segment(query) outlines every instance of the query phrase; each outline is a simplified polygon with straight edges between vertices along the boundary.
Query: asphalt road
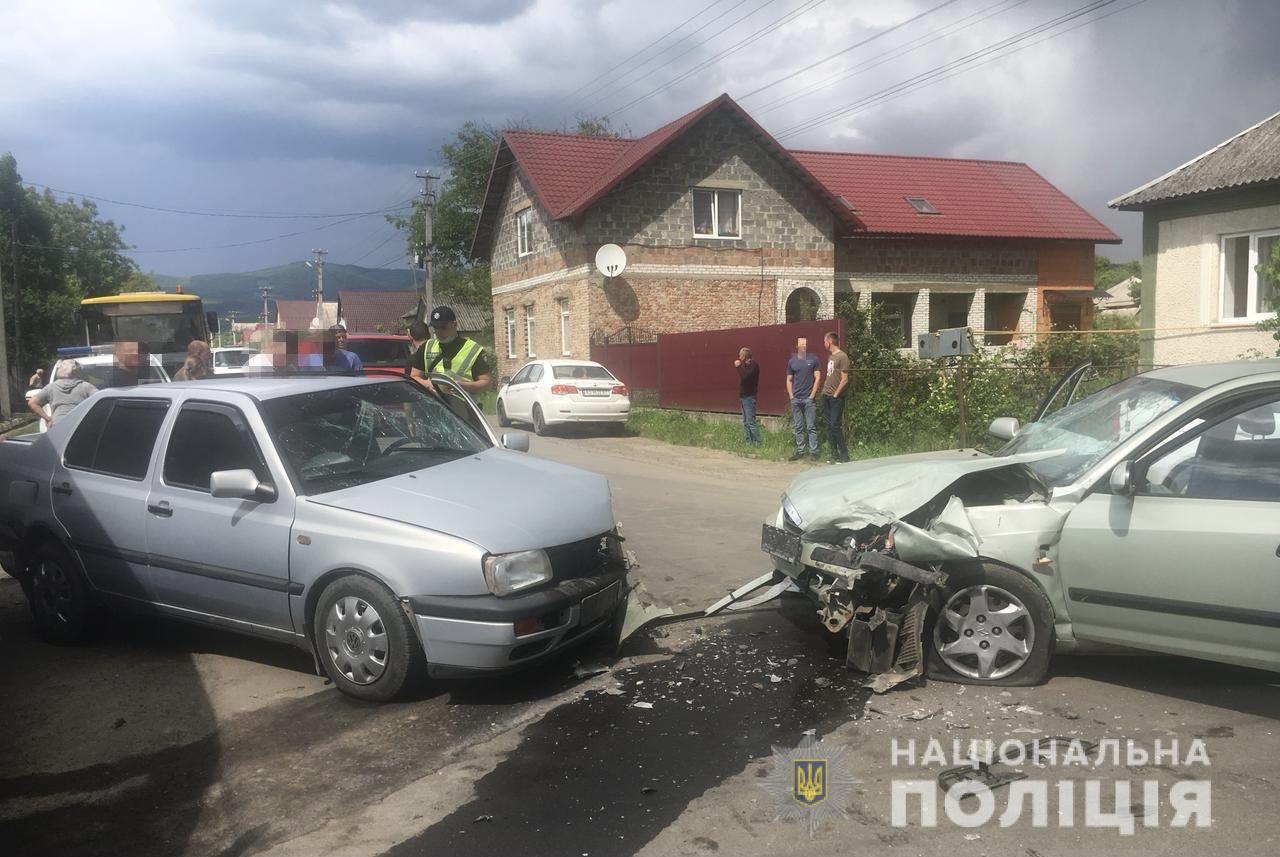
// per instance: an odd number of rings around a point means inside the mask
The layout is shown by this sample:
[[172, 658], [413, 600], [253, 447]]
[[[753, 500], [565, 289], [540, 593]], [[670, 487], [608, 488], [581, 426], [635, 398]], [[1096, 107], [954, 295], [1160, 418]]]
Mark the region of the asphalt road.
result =
[[[807, 847], [822, 853], [961, 854], [1273, 854], [1280, 850], [1279, 697], [1276, 676], [1172, 658], [1060, 658], [1047, 686], [1003, 691], [934, 683], [873, 697], [847, 672], [803, 601], [794, 600], [723, 619], [675, 626], [630, 646], [615, 664], [604, 651], [584, 651], [520, 676], [491, 681], [431, 682], [410, 701], [376, 707], [345, 698], [312, 673], [310, 659], [289, 648], [159, 621], [117, 617], [94, 646], [54, 649], [36, 641], [17, 585], [0, 579], [0, 848], [19, 855], [421, 855], [486, 853], [592, 855], [771, 854]], [[702, 606], [767, 568], [757, 548], [759, 525], [799, 466], [760, 463], [633, 438], [534, 438], [533, 453], [602, 472], [611, 479], [616, 512], [640, 561], [638, 575], [655, 598], [678, 607]], [[1181, 745], [1179, 760], [1080, 768], [1018, 768], [1032, 781], [1048, 781], [1051, 823], [1035, 827], [1029, 803], [1014, 824], [959, 827], [939, 808], [939, 826], [925, 826], [917, 813], [895, 826], [891, 813], [893, 780], [932, 780], [945, 765], [922, 758], [927, 742], [1028, 740], [1052, 735]], [[778, 803], [762, 786], [774, 779], [773, 747], [793, 749], [809, 729], [843, 754], [856, 783], [838, 797], [846, 815], [822, 822], [810, 843], [807, 825], [775, 820]], [[1167, 791], [1185, 780], [1209, 780], [1212, 790], [1211, 827], [1172, 828]], [[1132, 781], [1132, 793], [1118, 802], [1122, 818], [1139, 817], [1132, 835], [1084, 826], [1087, 779], [1100, 780], [1105, 814], [1116, 809], [1115, 780]], [[1057, 816], [1059, 782], [1077, 787], [1074, 826], [1064, 829]], [[581, 680], [572, 674], [576, 661], [611, 663], [612, 671]], [[1199, 735], [1212, 765], [1185, 764], [1186, 751]], [[894, 742], [920, 741], [916, 759], [893, 755]], [[1156, 782], [1158, 808], [1142, 792], [1146, 781]], [[996, 816], [1011, 802], [1000, 796]]]

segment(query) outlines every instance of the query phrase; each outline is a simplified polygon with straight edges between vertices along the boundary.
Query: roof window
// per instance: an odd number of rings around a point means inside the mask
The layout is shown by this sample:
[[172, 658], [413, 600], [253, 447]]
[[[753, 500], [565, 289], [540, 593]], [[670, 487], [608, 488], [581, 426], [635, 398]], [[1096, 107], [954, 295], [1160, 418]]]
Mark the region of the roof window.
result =
[[920, 214], [933, 215], [939, 215], [940, 211], [927, 199], [923, 197], [905, 197], [906, 201]]

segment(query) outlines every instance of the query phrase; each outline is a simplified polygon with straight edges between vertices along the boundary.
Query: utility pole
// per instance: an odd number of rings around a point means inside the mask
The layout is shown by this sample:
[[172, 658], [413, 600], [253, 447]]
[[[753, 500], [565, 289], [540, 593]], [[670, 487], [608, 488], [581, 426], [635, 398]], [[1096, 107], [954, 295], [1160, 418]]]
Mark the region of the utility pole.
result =
[[432, 184], [438, 177], [429, 172], [415, 172], [416, 177], [423, 180], [423, 189], [420, 193], [423, 199], [424, 231], [421, 266], [424, 270], [424, 281], [419, 293], [418, 320], [425, 322], [434, 305], [433, 278], [433, 226], [434, 206], [436, 200]]
[[[235, 330], [236, 316], [237, 312], [233, 310], [228, 313], [229, 321], [228, 320], [229, 328], [228, 332], [231, 337], [232, 345], [239, 345], [236, 341]], [[225, 341], [222, 344], [225, 348], [227, 344]]]
[[316, 305], [315, 318], [319, 326], [323, 326], [325, 321], [323, 312], [324, 294], [323, 276], [325, 261], [324, 261], [328, 251], [324, 249], [312, 249], [315, 256], [313, 267], [315, 268], [317, 276]]
[[262, 322], [264, 326], [269, 323], [268, 302], [268, 296], [271, 291], [270, 285], [263, 285], [258, 287], [262, 298]]

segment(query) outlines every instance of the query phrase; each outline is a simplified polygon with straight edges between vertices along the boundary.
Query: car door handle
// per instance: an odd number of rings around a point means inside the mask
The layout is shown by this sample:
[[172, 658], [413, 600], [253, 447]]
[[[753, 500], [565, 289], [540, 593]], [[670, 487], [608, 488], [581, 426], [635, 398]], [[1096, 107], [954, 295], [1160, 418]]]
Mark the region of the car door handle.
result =
[[173, 509], [167, 501], [163, 501], [157, 504], [148, 504], [147, 509], [150, 513], [159, 517], [171, 517], [173, 514]]
[[62, 482], [52, 486], [51, 491], [55, 494], [60, 494], [69, 496], [73, 493], [69, 482]]

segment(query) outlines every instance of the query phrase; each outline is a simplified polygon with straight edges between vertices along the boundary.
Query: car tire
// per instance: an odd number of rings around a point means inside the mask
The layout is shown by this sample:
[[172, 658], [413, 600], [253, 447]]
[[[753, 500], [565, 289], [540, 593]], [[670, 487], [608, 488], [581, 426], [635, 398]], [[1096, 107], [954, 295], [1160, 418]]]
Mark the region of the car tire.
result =
[[313, 641], [322, 668], [337, 688], [350, 696], [368, 701], [383, 702], [393, 700], [425, 673], [426, 659], [410, 621], [392, 594], [378, 582], [359, 575], [348, 575], [333, 581], [324, 588], [317, 602], [312, 627]]
[[502, 428], [510, 427], [512, 424], [506, 413], [504, 405], [501, 399], [498, 399], [496, 405], [496, 412], [498, 424]]
[[532, 411], [532, 422], [534, 431], [537, 436], [546, 436], [548, 429], [540, 404], [534, 404]]
[[1014, 570], [994, 564], [972, 564], [948, 568], [949, 580], [942, 593], [940, 610], [931, 610], [924, 632], [927, 676], [934, 679], [978, 685], [1007, 686], [1030, 686], [1042, 683], [1047, 676], [1054, 643], [1054, 612], [1046, 594], [1033, 580]]
[[75, 560], [61, 545], [50, 541], [39, 545], [32, 554], [28, 571], [24, 578], [25, 590], [38, 632], [42, 639], [54, 645], [71, 646], [83, 644], [90, 638], [93, 629], [92, 616], [93, 607], [90, 588]]

